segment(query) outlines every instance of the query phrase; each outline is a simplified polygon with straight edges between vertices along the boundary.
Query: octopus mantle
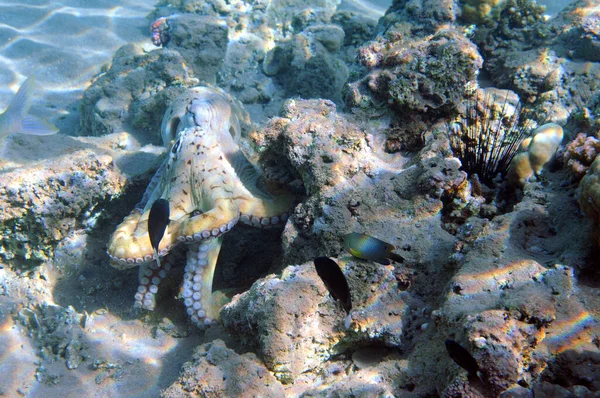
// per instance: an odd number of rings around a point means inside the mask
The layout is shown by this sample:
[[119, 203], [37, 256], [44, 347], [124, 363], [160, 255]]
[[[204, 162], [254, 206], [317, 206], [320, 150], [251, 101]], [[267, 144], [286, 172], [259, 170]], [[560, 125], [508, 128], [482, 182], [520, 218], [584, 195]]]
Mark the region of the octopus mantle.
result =
[[116, 229], [107, 245], [113, 266], [122, 269], [140, 265], [138, 290], [135, 296], [135, 306], [154, 310], [159, 283], [172, 266], [168, 261], [156, 262], [149, 238], [147, 227], [150, 207], [159, 197], [168, 200], [171, 209], [170, 222], [158, 248], [159, 256], [164, 257], [177, 244], [187, 244], [188, 250], [181, 295], [192, 321], [198, 325], [208, 324], [217, 318], [223, 302], [212, 291], [213, 276], [222, 241], [222, 235], [233, 228], [239, 221], [258, 227], [285, 222], [294, 199], [289, 193], [275, 197], [265, 189], [259, 174], [239, 148], [240, 120], [244, 114], [240, 106], [226, 93], [215, 88], [197, 87], [188, 90], [167, 109], [162, 121], [161, 132], [164, 145], [172, 144], [167, 158], [154, 175], [141, 201]]

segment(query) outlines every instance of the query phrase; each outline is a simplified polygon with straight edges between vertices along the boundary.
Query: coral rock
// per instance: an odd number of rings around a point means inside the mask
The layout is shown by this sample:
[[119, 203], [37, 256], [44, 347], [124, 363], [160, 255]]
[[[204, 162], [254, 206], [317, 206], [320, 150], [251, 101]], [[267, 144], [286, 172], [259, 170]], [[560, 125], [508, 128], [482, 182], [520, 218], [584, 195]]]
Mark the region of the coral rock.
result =
[[578, 190], [578, 202], [581, 208], [592, 220], [594, 224], [593, 238], [597, 246], [600, 246], [600, 157], [598, 155], [581, 181]]
[[580, 180], [586, 173], [592, 163], [600, 151], [600, 140], [595, 137], [587, 135], [583, 133], [579, 133], [566, 147], [563, 157], [563, 159], [574, 174], [576, 180]]
[[251, 353], [240, 355], [225, 346], [224, 342], [218, 339], [197, 347], [194, 351], [192, 359], [183, 366], [179, 379], [160, 395], [164, 398], [173, 398], [207, 396], [216, 397], [244, 397], [248, 396], [259, 397], [271, 397], [276, 398], [285, 396], [283, 386], [274, 378], [255, 355]]
[[553, 158], [563, 138], [563, 128], [554, 123], [548, 123], [538, 128], [532, 133], [532, 137], [523, 141], [521, 148], [525, 151], [518, 154], [514, 157], [509, 168], [507, 176], [510, 185], [523, 187], [532, 175], [538, 175], [546, 164]]
[[397, 290], [396, 278], [390, 270], [373, 263], [353, 263], [339, 260], [341, 265], [346, 264], [344, 268], [353, 296], [353, 309], [347, 318], [340, 304], [331, 297], [316, 272], [312, 263], [287, 267], [279, 277], [271, 275], [255, 283], [249, 291], [236, 297], [222, 309], [221, 314], [224, 326], [234, 335], [242, 337], [245, 342], [256, 347], [268, 367], [282, 383], [291, 383], [304, 373], [310, 372], [334, 355], [344, 352], [348, 347], [363, 344], [383, 344], [397, 348], [401, 343], [404, 313], [408, 300], [408, 295]]

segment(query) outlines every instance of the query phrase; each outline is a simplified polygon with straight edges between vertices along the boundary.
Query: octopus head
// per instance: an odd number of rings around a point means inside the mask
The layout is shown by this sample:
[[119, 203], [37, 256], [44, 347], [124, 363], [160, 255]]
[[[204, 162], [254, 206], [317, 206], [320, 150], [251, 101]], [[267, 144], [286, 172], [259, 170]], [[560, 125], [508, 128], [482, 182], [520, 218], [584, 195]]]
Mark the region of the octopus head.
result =
[[235, 143], [239, 140], [241, 134], [240, 121], [246, 119], [247, 115], [231, 96], [219, 89], [206, 87], [194, 87], [175, 100], [168, 108], [164, 115], [161, 127], [161, 137], [165, 146], [169, 146], [182, 130], [198, 126], [204, 127], [206, 131], [218, 133], [228, 131]]

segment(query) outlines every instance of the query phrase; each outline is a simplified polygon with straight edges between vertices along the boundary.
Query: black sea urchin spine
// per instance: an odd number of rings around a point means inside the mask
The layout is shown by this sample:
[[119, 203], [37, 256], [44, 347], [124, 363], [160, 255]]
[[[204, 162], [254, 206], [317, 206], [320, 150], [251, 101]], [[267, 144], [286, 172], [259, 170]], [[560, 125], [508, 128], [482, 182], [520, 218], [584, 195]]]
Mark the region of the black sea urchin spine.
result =
[[462, 161], [462, 167], [469, 175], [477, 174], [480, 181], [489, 185], [500, 172], [504, 175], [523, 140], [529, 135], [530, 129], [521, 124], [521, 102], [516, 103], [513, 114], [507, 114], [508, 100], [508, 95], [506, 96], [498, 114], [495, 114], [496, 102], [487, 95], [483, 102], [477, 99], [467, 103], [466, 115], [462, 120], [462, 127], [451, 135], [451, 145], [455, 155]]

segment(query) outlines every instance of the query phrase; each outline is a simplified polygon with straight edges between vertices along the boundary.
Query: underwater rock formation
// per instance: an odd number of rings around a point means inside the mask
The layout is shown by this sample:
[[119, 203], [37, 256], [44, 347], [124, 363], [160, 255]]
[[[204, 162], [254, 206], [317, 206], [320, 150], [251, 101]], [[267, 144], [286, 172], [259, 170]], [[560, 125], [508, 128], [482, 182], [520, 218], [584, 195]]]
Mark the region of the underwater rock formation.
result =
[[[156, 154], [136, 152], [140, 148], [128, 134], [122, 133], [96, 138], [72, 138], [60, 136], [53, 137], [54, 143], [42, 147], [49, 159], [36, 162], [4, 172], [0, 181], [0, 205], [3, 209], [0, 220], [2, 242], [0, 252], [4, 260], [13, 266], [28, 268], [52, 259], [58, 242], [79, 230], [93, 228], [98, 217], [103, 211], [105, 205], [123, 193], [129, 179], [139, 178], [155, 165]], [[145, 161], [145, 167], [130, 168], [128, 161]], [[59, 156], [65, 149], [71, 153], [67, 157]], [[39, 144], [36, 150], [40, 151]]]
[[486, 61], [484, 67], [495, 86], [507, 87], [518, 93], [523, 102], [534, 103], [540, 120], [553, 121], [561, 124], [567, 120], [570, 112], [589, 100], [589, 87], [593, 87], [600, 72], [600, 67], [597, 63], [599, 46], [597, 22], [599, 13], [589, 1], [583, 0], [575, 1], [549, 20], [544, 17], [544, 8], [531, 0], [507, 0], [499, 18], [487, 26], [478, 26], [472, 40], [476, 44]]
[[[228, 28], [226, 22], [209, 16], [183, 14], [168, 19], [169, 33], [169, 40], [165, 47], [168, 51], [177, 51], [185, 61], [185, 65], [193, 71], [193, 75], [200, 81], [210, 84], [215, 84], [218, 78], [219, 72], [224, 68], [228, 45]], [[154, 50], [160, 52], [164, 50]]]
[[600, 152], [600, 140], [593, 136], [589, 136], [584, 133], [579, 133], [572, 141], [567, 144], [562, 159], [566, 166], [571, 169], [575, 180], [580, 180], [586, 173], [592, 163]]
[[390, 347], [400, 347], [402, 343], [403, 326], [407, 321], [403, 320], [412, 300], [410, 295], [397, 289], [397, 281], [391, 267], [382, 267], [375, 263], [353, 261], [346, 257], [338, 260], [343, 267], [352, 293], [353, 308], [348, 317], [339, 303], [332, 298], [317, 275], [312, 262], [285, 268], [279, 276], [271, 275], [256, 282], [249, 291], [235, 297], [233, 301], [225, 306], [221, 312], [224, 325], [232, 335], [240, 336], [245, 343], [257, 348], [260, 356], [276, 377], [285, 384], [292, 383], [301, 376], [305, 378], [327, 360], [351, 347], [358, 347], [366, 345], [384, 345]]
[[460, 2], [460, 17], [461, 21], [478, 25], [496, 22], [499, 18], [501, 12], [506, 5], [506, 0], [467, 0]]
[[[468, 249], [449, 285], [446, 301], [433, 315], [439, 328], [446, 328], [458, 338], [465, 338], [481, 369], [483, 385], [477, 387], [486, 396], [495, 396], [516, 387], [516, 383], [531, 387], [539, 380], [547, 365], [559, 360], [561, 352], [577, 341], [590, 350], [593, 346], [592, 338], [598, 331], [598, 325], [587, 316], [589, 310], [576, 297], [583, 293], [578, 289], [573, 267], [560, 264], [568, 258], [581, 258], [581, 251], [585, 246], [585, 239], [581, 240], [588, 231], [577, 224], [570, 224], [565, 214], [571, 214], [575, 210], [571, 200], [566, 207], [563, 203], [570, 193], [560, 192], [560, 186], [553, 186], [550, 191], [558, 196], [553, 200], [533, 195], [533, 189], [527, 190], [523, 201], [516, 206], [513, 212], [495, 217]], [[562, 239], [553, 231], [571, 235], [574, 241]], [[579, 315], [584, 317], [585, 327], [576, 319]], [[579, 241], [578, 247], [566, 248], [575, 241]], [[476, 387], [472, 379], [469, 389]], [[524, 259], [527, 255], [538, 260]], [[483, 253], [495, 253], [491, 257]], [[540, 263], [554, 265], [544, 266]]]
[[442, 29], [431, 35], [414, 37], [403, 24], [399, 28], [391, 29], [374, 41], [359, 49], [359, 61], [370, 70], [362, 79], [351, 84], [345, 99], [348, 105], [358, 111], [376, 107], [387, 107], [389, 101], [399, 112], [414, 111], [422, 112], [433, 111], [446, 114], [457, 110], [460, 103], [468, 92], [470, 86], [474, 86], [478, 72], [482, 65], [483, 61], [476, 48], [464, 35], [452, 27]]
[[341, 104], [341, 90], [348, 77], [349, 73], [345, 64], [336, 54], [344, 44], [344, 32], [342, 28], [336, 25], [312, 25], [290, 38], [292, 39], [277, 46], [267, 53], [263, 62], [263, 70], [267, 76], [275, 76], [285, 90], [284, 97], [290, 97], [299, 96], [303, 98], [327, 98]]
[[[408, 160], [398, 154], [396, 164], [387, 164], [376, 157], [370, 145], [370, 137], [338, 113], [333, 102], [321, 100], [290, 100], [285, 105], [280, 118], [273, 118], [262, 133], [252, 133], [251, 138], [255, 141], [266, 176], [284, 174], [283, 181], [292, 181], [299, 178], [307, 197], [295, 210], [293, 220], [287, 224], [284, 233], [284, 251], [287, 263], [298, 264], [323, 255], [336, 256], [341, 249], [341, 237], [348, 232], [362, 232], [367, 229], [375, 236], [380, 231], [388, 231], [395, 227], [402, 231], [415, 219], [427, 219], [442, 207], [441, 196], [444, 190], [456, 188], [466, 177], [458, 171], [459, 162], [452, 160], [448, 142], [437, 133], [427, 134], [425, 148], [414, 157], [411, 167], [406, 168]], [[384, 206], [386, 218], [373, 209]], [[404, 242], [389, 242], [401, 248]], [[278, 170], [272, 171], [274, 165]]]
[[592, 221], [593, 223], [593, 232], [592, 237], [595, 244], [600, 248], [600, 156], [596, 156], [587, 173], [582, 179], [579, 185], [578, 194], [578, 202], [581, 208]]
[[164, 398], [174, 398], [206, 396], [225, 397], [240, 397], [245, 396], [278, 398], [285, 396], [283, 387], [269, 372], [255, 354], [251, 353], [240, 355], [225, 346], [222, 340], [217, 339], [196, 347], [191, 360], [183, 366], [178, 380], [160, 395]]
[[112, 64], [106, 72], [101, 74], [85, 92], [80, 107], [80, 134], [99, 136], [112, 133], [127, 131], [132, 127], [138, 138], [147, 142], [160, 143], [158, 132], [167, 101], [172, 100], [184, 90], [181, 86], [192, 85], [195, 81], [182, 56], [177, 52], [164, 50], [147, 53], [138, 46], [130, 44], [122, 47], [115, 54]]
[[[507, 125], [511, 116], [500, 111], [505, 97], [511, 112], [516, 112], [518, 96], [496, 88], [477, 89], [483, 53], [494, 85], [515, 89], [535, 112], [526, 119], [562, 121], [567, 137], [574, 135], [565, 121], [568, 111], [586, 105], [586, 124], [595, 124], [597, 62], [570, 59], [546, 33], [537, 7], [527, 0], [505, 0], [513, 6], [494, 27], [495, 12], [473, 30], [459, 26], [460, 6], [491, 1], [397, 0], [376, 28], [380, 38], [373, 40], [374, 25], [348, 13], [334, 13], [337, 1], [317, 1], [311, 10], [301, 1], [161, 1], [156, 17], [165, 17], [158, 32], [161, 48], [144, 54], [138, 47], [123, 47], [110, 69], [93, 83], [84, 102], [82, 133], [132, 130], [145, 141], [159, 141], [158, 123], [165, 107], [199, 77], [226, 89], [210, 88], [216, 102], [207, 105], [194, 91], [168, 112], [162, 133], [169, 148], [165, 165], [151, 181], [141, 207], [149, 207], [159, 195], [173, 200], [171, 223], [158, 250], [177, 244], [189, 250], [184, 260], [175, 249], [159, 266], [153, 261], [142, 209], [134, 210], [110, 244], [110, 255], [118, 254], [122, 268], [143, 263], [138, 270], [114, 271], [105, 254], [107, 223], [114, 225], [143, 193], [137, 189], [157, 167], [159, 148], [142, 149], [126, 134], [75, 140], [84, 147], [65, 156], [89, 178], [70, 171], [62, 177], [63, 160], [42, 161], [61, 175], [59, 182], [38, 175], [34, 189], [48, 185], [42, 201], [23, 190], [10, 213], [22, 206], [35, 213], [28, 198], [41, 206], [60, 203], [47, 225], [20, 213], [15, 219], [21, 229], [30, 221], [44, 241], [43, 265], [20, 276], [10, 268], [0, 272], [0, 303], [18, 301], [0, 312], [1, 327], [10, 329], [11, 315], [39, 353], [41, 383], [61, 383], [41, 365], [72, 366], [71, 379], [125, 395], [124, 386], [149, 388], [138, 394], [155, 395], [175, 380], [162, 396], [364, 396], [433, 397], [558, 396], [594, 396], [600, 392], [600, 298], [589, 236], [591, 224], [576, 204], [597, 219], [598, 159], [584, 176], [579, 195], [567, 169], [545, 173], [543, 180], [524, 183], [522, 200], [508, 207], [502, 191], [507, 182], [496, 173], [488, 187], [462, 165], [451, 145], [452, 127], [469, 94], [497, 93], [499, 102], [489, 110]], [[248, 183], [257, 174], [226, 157], [232, 148], [246, 150], [261, 166], [267, 189], [288, 184], [300, 202], [287, 219], [274, 215], [239, 218], [241, 209], [191, 205], [187, 195], [217, 196], [230, 204], [239, 199], [234, 190], [261, 186]], [[342, 236], [351, 232], [366, 233], [395, 245], [405, 262], [386, 266], [345, 256]], [[348, 280], [353, 307], [348, 315], [314, 272], [313, 258], [326, 255], [336, 259]], [[348, 93], [362, 96], [352, 115], [344, 115], [335, 103], [340, 85], [334, 66], [346, 61], [353, 85]], [[445, 340], [458, 341], [478, 363], [481, 377], [471, 377], [447, 355]], [[572, 47], [580, 57], [587, 45], [595, 55], [594, 25], [579, 29], [574, 21]], [[594, 141], [578, 139], [567, 151], [585, 168], [593, 153]], [[52, 225], [65, 214], [76, 226], [53, 237], [40, 226]], [[271, 210], [276, 199], [257, 200], [261, 191], [243, 196], [250, 203]], [[249, 135], [235, 123], [248, 124], [247, 116], [232, 95], [259, 122]], [[302, 85], [320, 71], [331, 81], [309, 90]], [[185, 130], [204, 142], [186, 146], [173, 138]], [[241, 293], [225, 306], [206, 298], [223, 298], [226, 287]], [[214, 322], [200, 330], [186, 318], [186, 310], [197, 325], [220, 314], [223, 325]], [[80, 204], [70, 183], [82, 180], [87, 189]], [[312, 100], [284, 98], [298, 92], [331, 97]], [[225, 157], [199, 158], [199, 149], [221, 151]], [[88, 347], [93, 345], [110, 352], [94, 361]], [[283, 233], [255, 228], [268, 224], [286, 225]], [[350, 62], [353, 46], [360, 46], [361, 65]], [[8, 178], [16, 179], [30, 167], [5, 171]], [[132, 312], [130, 298], [153, 312]], [[192, 358], [176, 381], [177, 362]], [[8, 242], [23, 236], [3, 227]], [[182, 231], [179, 215], [194, 228]], [[220, 131], [218, 146], [207, 132]], [[59, 274], [58, 282], [48, 271], [50, 263]], [[538, 51], [550, 42], [555, 53]], [[78, 377], [89, 371], [101, 371], [94, 377]], [[12, 385], [0, 393], [21, 393]], [[140, 345], [140, 336], [148, 337], [148, 346]], [[219, 272], [227, 287], [218, 286]], [[583, 22], [575, 12], [568, 17]]]

